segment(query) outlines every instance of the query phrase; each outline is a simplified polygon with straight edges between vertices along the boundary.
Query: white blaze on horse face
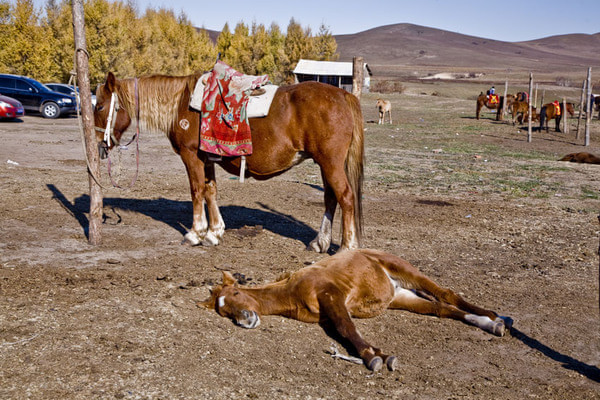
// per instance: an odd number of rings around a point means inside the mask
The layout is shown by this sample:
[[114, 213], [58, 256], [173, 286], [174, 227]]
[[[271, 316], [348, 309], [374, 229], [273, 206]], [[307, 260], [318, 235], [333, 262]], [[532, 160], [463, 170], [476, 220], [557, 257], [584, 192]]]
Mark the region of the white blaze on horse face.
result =
[[225, 296], [219, 296], [217, 300], [217, 305], [218, 309], [219, 309], [225, 306]]

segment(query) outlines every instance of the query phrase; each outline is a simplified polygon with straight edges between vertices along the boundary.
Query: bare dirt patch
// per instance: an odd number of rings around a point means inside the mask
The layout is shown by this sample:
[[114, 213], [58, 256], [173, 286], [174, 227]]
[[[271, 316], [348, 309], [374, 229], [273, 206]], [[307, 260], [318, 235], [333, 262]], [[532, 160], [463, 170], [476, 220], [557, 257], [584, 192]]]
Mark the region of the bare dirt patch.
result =
[[[242, 274], [249, 284], [265, 282], [327, 256], [304, 250], [318, 228], [323, 210], [319, 171], [310, 161], [271, 181], [241, 183], [220, 171], [220, 202], [227, 227], [224, 244], [213, 248], [180, 246], [180, 240], [191, 223], [191, 204], [184, 167], [163, 136], [142, 132], [140, 176], [132, 190], [106, 189], [102, 246], [87, 245], [88, 185], [77, 119], [46, 120], [29, 115], [20, 122], [0, 122], [0, 189], [0, 398], [208, 398], [217, 399], [250, 398], [411, 398], [600, 399], [598, 306], [599, 166], [556, 162], [560, 155], [580, 150], [600, 154], [600, 122], [594, 121], [591, 147], [583, 148], [572, 134], [534, 134], [534, 143], [526, 143], [524, 129], [494, 121], [488, 112], [481, 121], [474, 120], [475, 102], [452, 97], [453, 88], [437, 85], [409, 86], [403, 95], [392, 95], [394, 125], [376, 125], [375, 94], [363, 96], [368, 161], [364, 193], [365, 225], [364, 245], [403, 256], [441, 284], [453, 288], [475, 303], [516, 319], [512, 334], [500, 339], [459, 322], [392, 311], [374, 319], [355, 321], [363, 337], [400, 358], [399, 371], [371, 374], [365, 367], [330, 358], [328, 353], [334, 340], [319, 327], [277, 317], [265, 317], [260, 328], [249, 332], [196, 305], [220, 279], [222, 269]], [[123, 178], [126, 184], [133, 171], [125, 156]]]

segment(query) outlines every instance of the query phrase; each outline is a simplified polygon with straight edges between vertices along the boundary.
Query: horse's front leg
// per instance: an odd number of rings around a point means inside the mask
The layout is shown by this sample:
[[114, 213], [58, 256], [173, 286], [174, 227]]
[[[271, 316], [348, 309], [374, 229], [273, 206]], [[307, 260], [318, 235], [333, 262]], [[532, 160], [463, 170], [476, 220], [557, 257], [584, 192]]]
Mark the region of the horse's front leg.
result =
[[219, 209], [217, 198], [217, 187], [215, 173], [215, 164], [211, 162], [205, 164], [205, 192], [204, 197], [207, 205], [208, 215], [208, 230], [204, 242], [211, 245], [217, 245], [222, 241], [225, 230], [225, 224]]
[[356, 328], [345, 305], [345, 298], [342, 292], [338, 288], [333, 285], [328, 285], [319, 291], [318, 298], [320, 315], [322, 322], [332, 322], [339, 334], [346, 340], [350, 342], [368, 369], [375, 371], [380, 370], [385, 362], [389, 370], [394, 370], [396, 365], [396, 357], [383, 354], [380, 349], [375, 348], [365, 341]]
[[324, 195], [325, 210], [319, 232], [316, 238], [309, 243], [309, 248], [317, 252], [323, 253], [327, 252], [331, 244], [332, 238], [332, 225], [337, 205], [337, 200], [334, 192], [323, 176], [324, 190], [325, 194]]
[[[214, 169], [211, 177], [207, 178], [205, 171], [205, 163], [198, 158], [195, 151], [185, 148], [180, 154], [188, 175], [193, 208], [193, 216], [192, 227], [185, 236], [184, 242], [193, 245], [218, 245], [223, 233], [217, 234], [209, 230], [209, 224], [204, 210], [205, 202], [209, 205], [209, 210], [215, 207], [216, 187], [214, 184]], [[222, 222], [219, 214], [216, 218]], [[224, 223], [221, 228], [224, 232]], [[219, 232], [218, 227], [216, 232]]]

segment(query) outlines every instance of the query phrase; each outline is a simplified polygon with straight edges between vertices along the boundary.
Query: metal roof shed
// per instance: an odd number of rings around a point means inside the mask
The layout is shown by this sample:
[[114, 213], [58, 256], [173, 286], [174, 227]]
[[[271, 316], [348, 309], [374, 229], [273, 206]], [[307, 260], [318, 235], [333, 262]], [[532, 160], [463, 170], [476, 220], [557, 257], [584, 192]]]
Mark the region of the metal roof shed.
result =
[[[325, 83], [342, 88], [352, 93], [353, 63], [351, 62], [317, 61], [313, 60], [300, 59], [296, 67], [293, 72], [295, 76], [296, 83], [307, 81], [316, 81]], [[371, 70], [365, 62], [364, 80], [362, 92], [369, 93]]]

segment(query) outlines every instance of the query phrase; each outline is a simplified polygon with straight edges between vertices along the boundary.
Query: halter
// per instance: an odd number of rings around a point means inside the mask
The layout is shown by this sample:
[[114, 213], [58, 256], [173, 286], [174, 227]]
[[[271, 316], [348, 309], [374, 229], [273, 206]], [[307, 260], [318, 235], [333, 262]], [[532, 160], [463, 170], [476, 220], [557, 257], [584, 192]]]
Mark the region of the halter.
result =
[[95, 130], [102, 132], [104, 132], [104, 136], [103, 140], [109, 148], [110, 146], [111, 137], [114, 144], [117, 145], [119, 144], [119, 140], [114, 136], [114, 127], [116, 123], [116, 112], [119, 112], [120, 107], [117, 94], [114, 91], [111, 96], [108, 118], [107, 119], [106, 128], [95, 127]]

